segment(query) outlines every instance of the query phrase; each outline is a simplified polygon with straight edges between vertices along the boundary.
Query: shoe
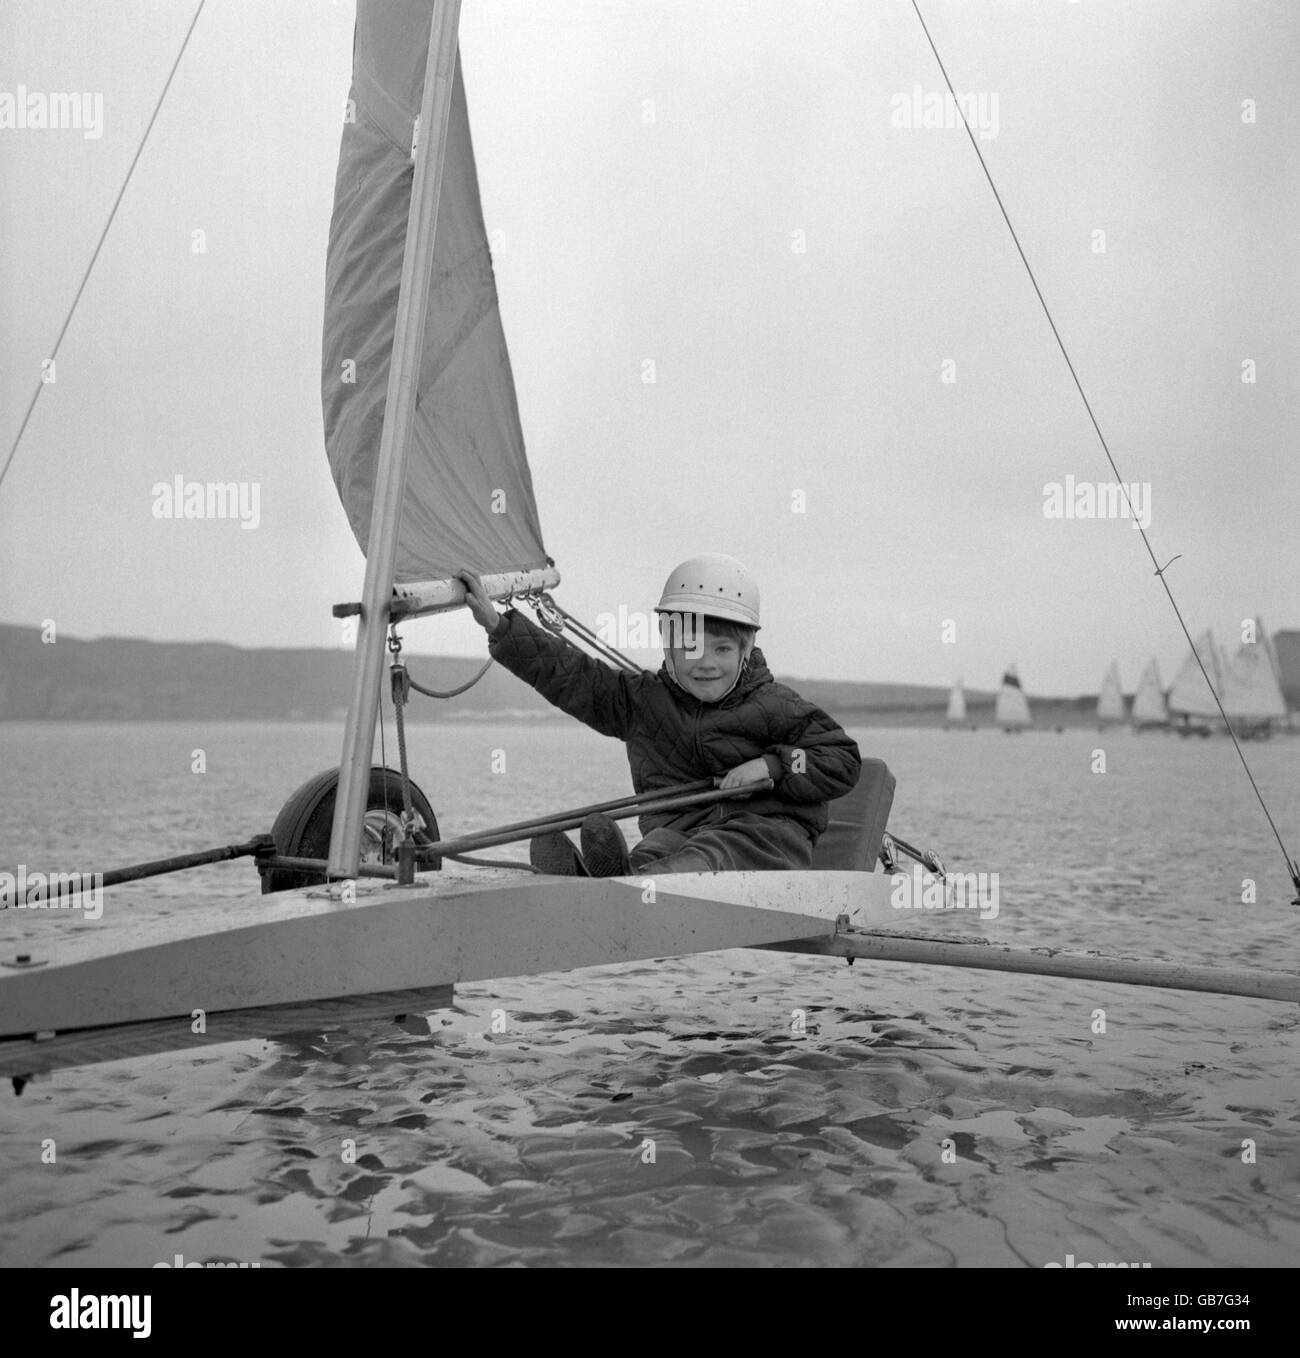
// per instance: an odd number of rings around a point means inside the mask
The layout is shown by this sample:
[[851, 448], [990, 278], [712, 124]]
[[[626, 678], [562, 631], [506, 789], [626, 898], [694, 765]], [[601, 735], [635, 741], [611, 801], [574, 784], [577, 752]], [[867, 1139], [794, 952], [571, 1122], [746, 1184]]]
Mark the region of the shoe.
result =
[[601, 813], [593, 813], [586, 818], [581, 827], [582, 858], [589, 874], [594, 877], [625, 876], [630, 874], [631, 868], [626, 842], [616, 822]]
[[591, 875], [585, 867], [577, 849], [563, 833], [557, 831], [543, 834], [532, 838], [529, 845], [530, 864], [541, 872], [549, 875], [586, 876]]

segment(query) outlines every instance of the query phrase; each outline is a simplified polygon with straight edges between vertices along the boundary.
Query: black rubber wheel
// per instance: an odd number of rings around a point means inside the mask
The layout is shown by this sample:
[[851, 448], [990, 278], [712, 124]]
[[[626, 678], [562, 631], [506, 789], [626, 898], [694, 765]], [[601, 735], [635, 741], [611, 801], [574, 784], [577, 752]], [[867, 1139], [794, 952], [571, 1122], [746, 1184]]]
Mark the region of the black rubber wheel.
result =
[[[271, 831], [277, 853], [286, 856], [328, 859], [338, 781], [337, 767], [312, 777], [295, 791], [282, 808]], [[362, 845], [362, 862], [381, 863], [394, 861], [390, 852], [392, 832], [399, 828], [403, 804], [401, 778], [397, 771], [377, 766], [371, 768]], [[290, 869], [272, 868], [262, 872], [262, 894], [325, 883], [325, 874]], [[431, 843], [438, 839], [437, 819], [424, 793], [412, 782], [411, 793], [413, 808], [426, 824], [417, 837], [418, 842]]]

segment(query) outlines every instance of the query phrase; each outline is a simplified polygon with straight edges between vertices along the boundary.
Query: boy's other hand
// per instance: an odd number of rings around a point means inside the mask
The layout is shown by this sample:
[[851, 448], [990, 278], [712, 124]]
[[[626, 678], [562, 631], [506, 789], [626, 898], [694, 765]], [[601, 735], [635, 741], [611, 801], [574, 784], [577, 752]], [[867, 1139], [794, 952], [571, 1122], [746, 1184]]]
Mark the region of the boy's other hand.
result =
[[455, 578], [466, 586], [466, 604], [475, 620], [488, 632], [494, 631], [498, 624], [501, 616], [493, 604], [478, 576], [467, 570], [459, 571]]
[[771, 777], [771, 773], [765, 760], [760, 757], [748, 761], [730, 770], [722, 779], [719, 785], [721, 789], [731, 789], [738, 788], [750, 783], [768, 781]]

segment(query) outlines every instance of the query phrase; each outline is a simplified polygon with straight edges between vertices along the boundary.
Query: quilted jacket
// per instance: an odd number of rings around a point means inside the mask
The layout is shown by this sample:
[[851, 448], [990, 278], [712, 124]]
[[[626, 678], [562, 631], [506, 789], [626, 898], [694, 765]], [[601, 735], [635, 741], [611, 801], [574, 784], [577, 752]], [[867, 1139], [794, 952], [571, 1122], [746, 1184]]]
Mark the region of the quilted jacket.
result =
[[719, 703], [702, 702], [687, 692], [662, 668], [656, 673], [630, 674], [593, 659], [511, 608], [489, 638], [492, 657], [539, 692], [548, 701], [602, 734], [625, 741], [635, 792], [718, 776], [761, 755], [770, 768], [774, 789], [748, 798], [639, 818], [643, 835], [663, 824], [685, 832], [698, 825], [722, 820], [736, 811], [791, 817], [806, 827], [814, 841], [828, 824], [827, 802], [852, 790], [862, 766], [857, 745], [829, 715], [773, 679], [760, 650], [754, 648], [735, 687]]

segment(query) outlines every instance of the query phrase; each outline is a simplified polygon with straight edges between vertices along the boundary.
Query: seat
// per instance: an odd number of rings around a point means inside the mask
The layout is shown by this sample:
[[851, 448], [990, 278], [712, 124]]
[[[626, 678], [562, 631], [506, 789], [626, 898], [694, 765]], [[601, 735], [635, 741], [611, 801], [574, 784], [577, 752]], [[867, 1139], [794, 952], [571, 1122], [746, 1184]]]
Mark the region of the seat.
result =
[[813, 847], [812, 870], [835, 870], [874, 871], [892, 803], [896, 780], [884, 761], [877, 759], [863, 759], [859, 781], [849, 793], [829, 803], [829, 825]]

